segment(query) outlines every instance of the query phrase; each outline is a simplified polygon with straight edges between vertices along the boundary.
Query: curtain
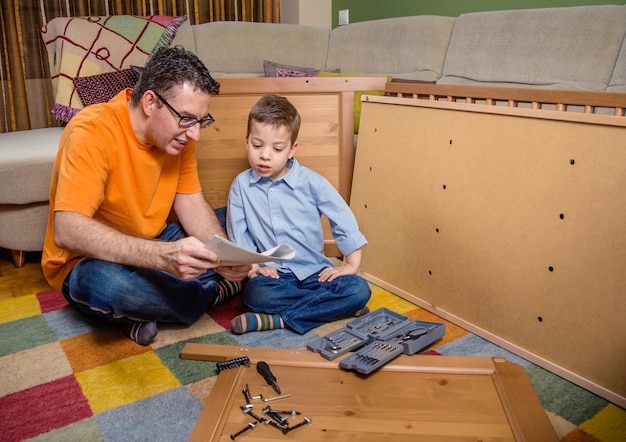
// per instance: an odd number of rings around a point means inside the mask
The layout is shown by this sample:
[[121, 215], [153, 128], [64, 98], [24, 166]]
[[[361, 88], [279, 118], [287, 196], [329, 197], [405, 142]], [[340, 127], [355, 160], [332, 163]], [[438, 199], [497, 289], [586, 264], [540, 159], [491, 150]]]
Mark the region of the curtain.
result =
[[64, 16], [137, 15], [155, 15], [186, 16], [192, 25], [214, 21], [239, 21], [280, 23], [280, 0], [3, 0], [0, 4], [0, 30], [2, 37], [0, 60], [0, 133], [12, 131], [59, 126], [59, 122], [51, 114], [53, 102], [47, 57], [39, 31], [52, 18]]

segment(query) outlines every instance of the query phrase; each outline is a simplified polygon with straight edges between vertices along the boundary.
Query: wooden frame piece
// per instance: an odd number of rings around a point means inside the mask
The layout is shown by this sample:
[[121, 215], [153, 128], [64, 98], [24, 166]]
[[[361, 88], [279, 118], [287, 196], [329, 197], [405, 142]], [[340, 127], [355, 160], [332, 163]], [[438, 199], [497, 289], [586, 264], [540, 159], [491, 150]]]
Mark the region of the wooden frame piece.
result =
[[561, 112], [574, 112], [592, 114], [599, 109], [606, 109], [607, 113], [616, 116], [626, 116], [626, 93], [616, 93], [523, 88], [427, 84], [397, 83], [388, 83], [385, 88], [386, 94], [393, 97], [418, 99], [423, 100], [492, 105], [503, 104], [509, 107], [524, 107], [532, 109], [552, 109]]
[[[371, 96], [363, 105], [351, 206], [369, 243], [364, 250], [361, 269], [368, 280], [621, 406], [626, 406], [625, 344], [626, 236], [623, 225], [626, 214], [626, 199], [623, 192], [626, 166], [626, 118], [620, 115], [605, 115], [438, 100]], [[591, 104], [625, 104], [626, 94], [592, 95]], [[580, 92], [564, 103], [582, 101]], [[542, 95], [537, 91], [525, 91], [526, 98]], [[452, 93], [452, 88], [443, 86], [441, 92]]]
[[[462, 440], [467, 437], [477, 440], [556, 441], [556, 434], [522, 367], [499, 358], [452, 357], [415, 355], [402, 355], [368, 376], [338, 368], [338, 360], [329, 361], [310, 351], [229, 346], [189, 343], [182, 348], [181, 358], [220, 361], [248, 355], [252, 366], [225, 370], [220, 373], [190, 438], [191, 442], [228, 440], [228, 436], [242, 428], [252, 419], [239, 409], [245, 404], [242, 389], [247, 385], [253, 395], [261, 394], [272, 398], [275, 393], [256, 372], [255, 365], [260, 359], [268, 363], [284, 393], [291, 393], [292, 397], [273, 402], [252, 401], [254, 414], [260, 415], [267, 404], [274, 409], [297, 409], [312, 420], [311, 424], [284, 436], [275, 429], [261, 424], [256, 429], [246, 432], [245, 440], [263, 440], [276, 439], [297, 440], [378, 441], [385, 438], [396, 441]], [[290, 425], [302, 421], [302, 416], [290, 418]]]
[[[383, 91], [387, 81], [387, 77], [300, 77], [296, 78], [220, 78], [220, 94], [212, 98], [210, 110], [217, 122], [201, 132], [201, 137], [197, 144], [198, 170], [205, 197], [214, 208], [226, 205], [230, 185], [237, 174], [249, 167], [245, 147], [245, 140], [248, 112], [263, 94], [276, 94], [285, 96], [295, 105], [302, 117], [302, 123], [299, 138], [299, 146], [296, 156], [302, 164], [320, 173], [330, 181], [349, 204], [354, 162], [354, 92], [359, 91]], [[333, 239], [325, 219], [325, 232], [326, 252], [327, 256], [340, 256]]]

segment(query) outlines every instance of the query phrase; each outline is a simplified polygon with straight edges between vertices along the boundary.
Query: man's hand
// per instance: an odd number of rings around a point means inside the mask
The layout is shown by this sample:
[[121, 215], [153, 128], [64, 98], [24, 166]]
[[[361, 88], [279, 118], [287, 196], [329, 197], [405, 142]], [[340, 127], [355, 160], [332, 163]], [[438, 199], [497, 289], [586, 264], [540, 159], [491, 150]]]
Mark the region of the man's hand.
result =
[[239, 266], [221, 266], [216, 268], [215, 271], [226, 279], [230, 281], [240, 281], [247, 277], [251, 268], [251, 265], [243, 265]]
[[213, 252], [205, 247], [203, 243], [196, 238], [192, 237], [186, 237], [174, 242], [168, 243], [163, 243], [171, 245], [172, 249], [167, 255], [167, 262], [165, 270], [185, 280], [190, 280], [196, 278], [210, 269], [216, 269], [219, 265], [219, 257]]

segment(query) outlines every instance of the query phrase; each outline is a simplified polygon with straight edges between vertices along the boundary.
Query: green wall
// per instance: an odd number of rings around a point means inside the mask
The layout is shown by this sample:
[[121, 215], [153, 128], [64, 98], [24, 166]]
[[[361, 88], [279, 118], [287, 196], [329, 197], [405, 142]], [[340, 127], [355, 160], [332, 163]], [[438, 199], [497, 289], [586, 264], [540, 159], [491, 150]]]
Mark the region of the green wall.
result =
[[492, 10], [501, 10], [520, 9], [609, 4], [626, 4], [626, 1], [578, 0], [475, 0], [469, 1], [451, 0], [332, 0], [332, 28], [338, 27], [338, 10], [349, 9], [349, 23], [385, 18], [415, 15], [430, 15], [457, 16], [463, 13]]

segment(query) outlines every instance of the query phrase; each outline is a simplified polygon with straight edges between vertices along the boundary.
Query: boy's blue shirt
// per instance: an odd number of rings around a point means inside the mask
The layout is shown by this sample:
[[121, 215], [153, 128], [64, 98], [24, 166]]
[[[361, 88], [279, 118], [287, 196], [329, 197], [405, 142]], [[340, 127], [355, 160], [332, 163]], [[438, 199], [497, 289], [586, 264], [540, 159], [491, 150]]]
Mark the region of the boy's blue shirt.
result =
[[281, 244], [287, 244], [294, 248], [296, 252], [294, 259], [269, 263], [282, 271], [292, 271], [300, 281], [334, 264], [324, 254], [323, 230], [320, 218], [321, 213], [330, 220], [331, 230], [339, 248], [345, 256], [367, 244], [366, 238], [359, 230], [356, 218], [347, 204], [336, 190], [323, 176], [312, 170], [303, 166], [295, 159], [290, 160], [289, 172], [276, 181], [260, 177], [251, 168], [239, 174], [232, 183], [229, 194], [227, 217], [227, 232], [231, 240], [240, 245], [260, 252]]

